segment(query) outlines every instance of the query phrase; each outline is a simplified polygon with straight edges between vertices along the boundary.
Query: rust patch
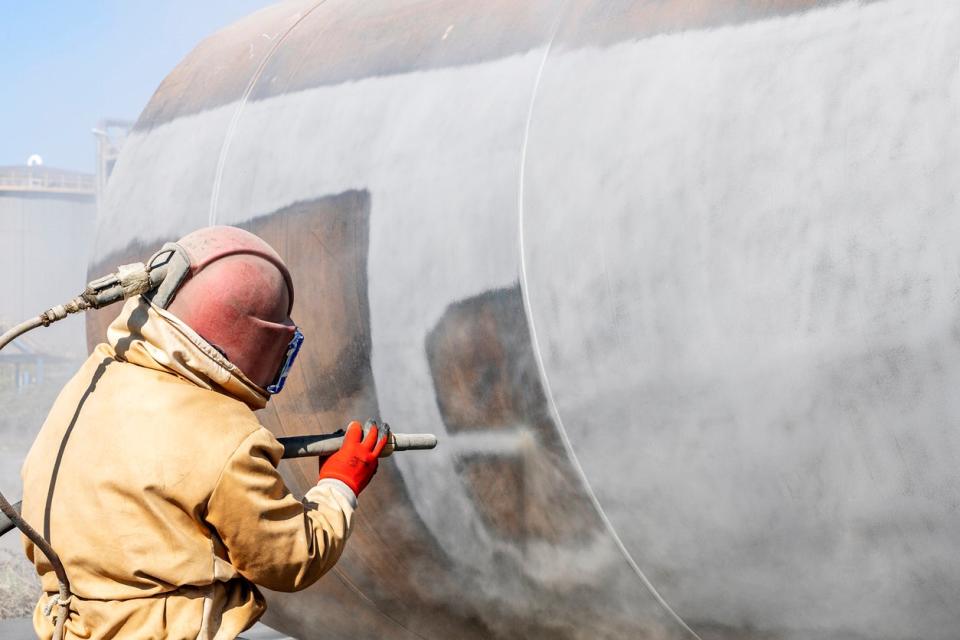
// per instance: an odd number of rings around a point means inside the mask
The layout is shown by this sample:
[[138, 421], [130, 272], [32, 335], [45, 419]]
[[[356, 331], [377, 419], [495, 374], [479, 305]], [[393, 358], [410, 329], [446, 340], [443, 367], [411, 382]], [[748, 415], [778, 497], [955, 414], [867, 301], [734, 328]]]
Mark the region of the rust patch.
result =
[[[493, 290], [450, 305], [426, 339], [425, 345], [439, 410], [449, 433], [466, 438], [458, 468], [487, 527], [504, 537], [521, 541], [545, 540], [555, 543], [581, 540], [599, 529], [593, 508], [566, 453], [547, 406], [534, 355], [519, 284], [509, 288]], [[493, 455], [486, 453], [470, 454], [470, 436], [512, 430], [519, 434], [516, 452]]]
[[[615, 2], [592, 0], [535, 0], [528, 2], [497, 0], [479, 3], [456, 0], [427, 0], [410, 4], [378, 0], [345, 10], [343, 3], [324, 3], [288, 32], [301, 14], [313, 8], [316, 2], [283, 3], [260, 11], [206, 38], [164, 79], [134, 128], [143, 131], [180, 117], [238, 101], [259, 72], [250, 96], [253, 100], [365, 78], [468, 65], [504, 58], [542, 47], [551, 36], [558, 10], [566, 10], [556, 44], [565, 48], [601, 46], [673, 32], [744, 23], [799, 12], [839, 2], [835, 0], [719, 0]], [[273, 50], [273, 39], [285, 35], [283, 44]]]

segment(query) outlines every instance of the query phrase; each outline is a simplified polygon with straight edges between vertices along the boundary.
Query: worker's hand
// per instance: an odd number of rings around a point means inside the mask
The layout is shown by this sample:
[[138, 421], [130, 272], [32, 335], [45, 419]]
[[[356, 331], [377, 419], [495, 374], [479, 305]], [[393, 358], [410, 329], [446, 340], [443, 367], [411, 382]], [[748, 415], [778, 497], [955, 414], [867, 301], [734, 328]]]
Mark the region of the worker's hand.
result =
[[378, 469], [378, 458], [388, 439], [388, 434], [381, 435], [376, 423], [372, 423], [366, 438], [362, 438], [362, 428], [359, 422], [354, 421], [349, 424], [340, 450], [331, 455], [321, 462], [319, 478], [333, 478], [344, 482], [357, 496], [366, 486]]

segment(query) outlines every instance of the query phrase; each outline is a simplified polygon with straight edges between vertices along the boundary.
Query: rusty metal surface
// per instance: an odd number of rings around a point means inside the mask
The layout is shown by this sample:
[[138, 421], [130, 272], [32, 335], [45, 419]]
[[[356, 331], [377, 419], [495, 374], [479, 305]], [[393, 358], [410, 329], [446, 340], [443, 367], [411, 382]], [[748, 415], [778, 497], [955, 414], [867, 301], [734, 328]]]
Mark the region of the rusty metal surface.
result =
[[[278, 4], [206, 40], [165, 80], [128, 141], [111, 178], [91, 273], [150, 254], [163, 242], [207, 223], [240, 224], [264, 236], [289, 262], [297, 288], [296, 318], [309, 338], [287, 386], [261, 417], [278, 436], [330, 432], [356, 417], [385, 417], [397, 430], [436, 432], [442, 445], [432, 453], [388, 460], [361, 500], [357, 528], [338, 570], [304, 593], [270, 596], [269, 623], [295, 636], [430, 638], [857, 638], [952, 638], [959, 625], [960, 566], [954, 549], [960, 486], [955, 470], [960, 407], [951, 397], [960, 380], [956, 306], [958, 133], [960, 8], [951, 2], [658, 2], [412, 3], [327, 1]], [[283, 463], [289, 485], [302, 494], [315, 480], [315, 462]], [[106, 318], [90, 318], [88, 339], [99, 341]]]
[[594, 3], [589, 0], [534, 0], [527, 2], [500, 0], [472, 3], [455, 0], [412, 0], [366, 3], [344, 11], [341, 4], [327, 0], [292, 0], [269, 7], [203, 41], [160, 86], [135, 126], [139, 129], [153, 127], [173, 119], [232, 102], [247, 92], [252, 100], [318, 87], [383, 76], [468, 65], [524, 53], [542, 46], [560, 9], [579, 29], [565, 44], [576, 46], [605, 45], [666, 33], [743, 23], [767, 16], [786, 15], [833, 3], [839, 0], [699, 0], [684, 2], [643, 1]]

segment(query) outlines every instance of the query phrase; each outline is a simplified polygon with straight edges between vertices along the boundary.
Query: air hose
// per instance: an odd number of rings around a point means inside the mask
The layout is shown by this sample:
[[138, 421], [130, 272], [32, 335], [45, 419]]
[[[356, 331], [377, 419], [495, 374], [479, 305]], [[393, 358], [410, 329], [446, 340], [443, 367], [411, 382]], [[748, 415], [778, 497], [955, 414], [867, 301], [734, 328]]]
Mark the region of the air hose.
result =
[[[31, 319], [17, 325], [0, 336], [0, 350], [20, 336], [37, 327], [46, 327], [75, 313], [102, 308], [137, 295], [150, 294], [165, 307], [189, 272], [190, 262], [186, 253], [177, 243], [167, 243], [146, 263], [136, 263], [120, 266], [116, 272], [90, 282], [82, 293], [65, 304], [56, 306]], [[48, 541], [20, 516], [20, 503], [12, 504], [0, 492], [0, 537], [16, 527], [41, 551], [50, 563], [58, 580], [58, 595], [51, 599], [45, 612], [49, 614], [55, 604], [57, 608], [53, 640], [63, 640], [65, 622], [68, 616], [71, 596], [69, 579], [62, 562]], [[329, 455], [340, 450], [345, 432], [339, 431], [331, 434], [278, 438], [284, 448], [283, 458], [290, 458]], [[437, 438], [430, 434], [396, 434], [389, 431], [389, 426], [384, 424], [388, 439], [380, 457], [386, 457], [397, 451], [435, 448]], [[364, 428], [364, 433], [376, 424], [368, 421]]]
[[[101, 308], [127, 298], [147, 292], [157, 287], [166, 276], [166, 260], [158, 253], [151, 262], [152, 267], [139, 263], [120, 266], [117, 272], [90, 282], [83, 293], [66, 303], [49, 309], [38, 316], [17, 325], [0, 336], [0, 351], [18, 337], [37, 327], [45, 327], [74, 313]], [[68, 576], [59, 557], [45, 538], [20, 516], [19, 511], [0, 492], [0, 510], [8, 521], [22, 532], [48, 559], [58, 580], [59, 592], [52, 604], [56, 604], [57, 610], [53, 640], [62, 640], [71, 596]]]

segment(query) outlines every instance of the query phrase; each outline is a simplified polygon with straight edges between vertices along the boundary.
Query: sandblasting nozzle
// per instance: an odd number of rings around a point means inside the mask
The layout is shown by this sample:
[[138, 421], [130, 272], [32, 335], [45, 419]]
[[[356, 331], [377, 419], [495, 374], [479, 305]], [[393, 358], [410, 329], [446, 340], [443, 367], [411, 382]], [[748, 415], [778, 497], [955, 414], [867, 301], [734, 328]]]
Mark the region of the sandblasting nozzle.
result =
[[[285, 437], [277, 438], [284, 447], [283, 459], [317, 456], [324, 456], [332, 454], [339, 450], [342, 445], [345, 432], [341, 430], [330, 434]], [[387, 442], [380, 455], [381, 458], [391, 456], [395, 451], [426, 450], [435, 448], [439, 442], [434, 434], [409, 434], [397, 433], [387, 430]], [[370, 428], [369, 423], [364, 428], [364, 436]], [[383, 424], [380, 429], [389, 429], [389, 425]]]

